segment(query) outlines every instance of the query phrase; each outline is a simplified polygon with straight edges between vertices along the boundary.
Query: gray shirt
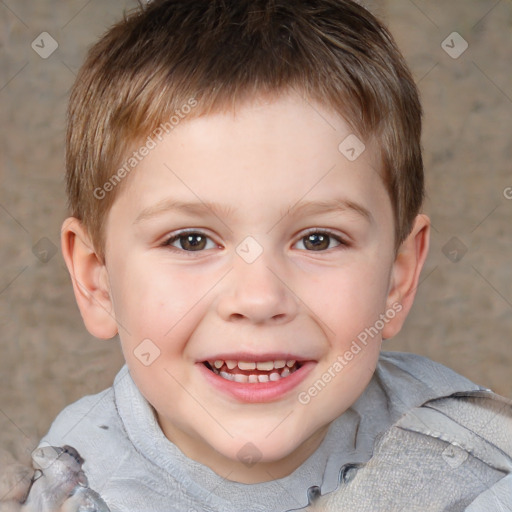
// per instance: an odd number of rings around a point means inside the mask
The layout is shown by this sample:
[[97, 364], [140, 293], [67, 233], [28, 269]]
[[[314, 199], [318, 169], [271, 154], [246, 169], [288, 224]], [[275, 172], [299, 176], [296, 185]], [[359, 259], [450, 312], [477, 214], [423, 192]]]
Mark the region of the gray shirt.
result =
[[273, 481], [249, 485], [226, 480], [205, 466], [186, 457], [161, 431], [152, 407], [139, 392], [126, 366], [119, 371], [112, 387], [96, 395], [85, 397], [64, 409], [56, 419], [42, 442], [60, 446], [66, 444], [75, 447], [85, 460], [84, 468], [91, 487], [100, 493], [112, 511], [150, 511], [281, 512], [304, 507], [308, 504], [308, 489], [317, 485], [323, 495], [338, 488], [338, 477], [343, 466], [363, 464], [371, 459], [376, 440], [407, 412], [431, 400], [458, 392], [478, 391], [483, 389], [444, 366], [419, 356], [395, 352], [383, 352], [371, 381], [361, 396], [351, 408], [333, 421], [321, 445], [308, 459], [289, 476]]

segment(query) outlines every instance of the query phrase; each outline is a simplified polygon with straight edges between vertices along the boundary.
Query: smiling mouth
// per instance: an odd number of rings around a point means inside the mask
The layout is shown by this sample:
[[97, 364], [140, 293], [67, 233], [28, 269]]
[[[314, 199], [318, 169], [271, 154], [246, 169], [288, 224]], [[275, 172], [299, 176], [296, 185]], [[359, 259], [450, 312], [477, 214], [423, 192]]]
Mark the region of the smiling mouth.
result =
[[255, 383], [275, 382], [288, 377], [302, 366], [300, 362], [293, 360], [254, 361], [250, 361], [216, 360], [214, 361], [206, 361], [202, 363], [211, 371], [220, 377], [226, 380], [241, 383]]

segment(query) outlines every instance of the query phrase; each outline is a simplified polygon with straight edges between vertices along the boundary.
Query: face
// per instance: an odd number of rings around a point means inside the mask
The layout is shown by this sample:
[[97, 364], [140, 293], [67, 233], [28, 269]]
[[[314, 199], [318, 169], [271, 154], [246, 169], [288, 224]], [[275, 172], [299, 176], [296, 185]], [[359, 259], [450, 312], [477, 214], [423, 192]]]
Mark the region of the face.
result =
[[[392, 207], [381, 178], [376, 149], [369, 143], [356, 159], [361, 148], [343, 142], [352, 133], [346, 122], [330, 110], [289, 94], [268, 102], [263, 99], [239, 106], [236, 111], [184, 120], [138, 163], [112, 206], [106, 223], [106, 266], [114, 312], [126, 361], [138, 388], [155, 409], [164, 434], [186, 454], [232, 480], [250, 482], [274, 479], [290, 473], [316, 449], [331, 422], [353, 404], [367, 386], [377, 362], [386, 312], [391, 306], [388, 295], [394, 258], [394, 232]], [[372, 336], [363, 333], [373, 327]]]

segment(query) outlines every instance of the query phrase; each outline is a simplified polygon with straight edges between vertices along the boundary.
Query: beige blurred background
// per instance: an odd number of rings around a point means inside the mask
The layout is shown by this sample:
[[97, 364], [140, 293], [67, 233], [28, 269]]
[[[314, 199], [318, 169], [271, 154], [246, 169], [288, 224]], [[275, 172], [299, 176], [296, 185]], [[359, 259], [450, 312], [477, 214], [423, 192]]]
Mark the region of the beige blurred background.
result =
[[[512, 397], [512, 187], [512, 100], [512, 0], [387, 0], [371, 2], [372, 9], [389, 25], [409, 63], [420, 88], [425, 112], [424, 144], [428, 194], [425, 210], [433, 221], [431, 249], [413, 310], [401, 334], [384, 345], [391, 350], [403, 350], [425, 355], [506, 396]], [[68, 92], [88, 46], [134, 3], [126, 1], [74, 0], [61, 1], [1, 0], [0, 5], [0, 111], [2, 132], [0, 138], [0, 338], [0, 445], [11, 450], [14, 442], [31, 450], [59, 411], [68, 403], [109, 386], [122, 363], [118, 342], [93, 339], [85, 330], [73, 298], [71, 286], [58, 246], [60, 225], [66, 214], [63, 180], [64, 116]], [[54, 44], [43, 32], [49, 33], [59, 46], [51, 55], [41, 58]]]

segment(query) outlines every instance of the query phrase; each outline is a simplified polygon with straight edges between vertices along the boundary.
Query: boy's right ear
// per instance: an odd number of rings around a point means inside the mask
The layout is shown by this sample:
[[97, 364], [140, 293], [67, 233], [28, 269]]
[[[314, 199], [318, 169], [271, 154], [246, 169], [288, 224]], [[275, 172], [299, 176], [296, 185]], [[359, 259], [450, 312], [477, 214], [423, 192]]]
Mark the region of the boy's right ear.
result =
[[93, 336], [104, 339], [109, 339], [116, 335], [118, 331], [113, 309], [107, 270], [105, 264], [97, 254], [86, 229], [78, 219], [71, 217], [64, 221], [61, 232], [61, 250], [72, 280], [75, 297], [85, 325], [87, 329]]

